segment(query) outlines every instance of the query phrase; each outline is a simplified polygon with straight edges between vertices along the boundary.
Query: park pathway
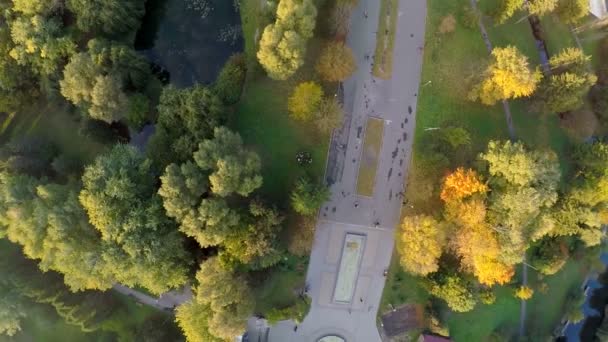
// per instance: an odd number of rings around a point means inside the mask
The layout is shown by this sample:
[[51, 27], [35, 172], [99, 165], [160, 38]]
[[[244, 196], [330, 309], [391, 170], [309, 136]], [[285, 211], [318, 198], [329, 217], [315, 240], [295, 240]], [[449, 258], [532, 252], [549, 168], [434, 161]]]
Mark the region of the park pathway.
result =
[[[423, 51], [426, 19], [426, 0], [399, 0], [398, 19], [393, 53], [395, 62], [391, 78], [386, 80], [373, 77], [372, 71], [381, 1], [377, 0], [360, 0], [352, 14], [347, 43], [352, 49], [358, 64], [357, 72], [343, 83], [343, 98], [347, 121], [333, 142], [327, 177], [331, 179], [331, 199], [321, 207], [307, 275], [307, 281], [312, 302], [310, 312], [299, 326], [290, 321], [281, 322], [269, 328], [251, 323], [252, 330], [258, 330], [271, 342], [313, 342], [326, 335], [340, 335], [349, 342], [377, 342], [382, 341], [376, 325], [376, 317], [385, 282], [384, 271], [390, 264], [394, 242], [394, 230], [399, 221], [405, 180], [410, 162], [415, 125], [415, 117]], [[337, 304], [333, 298], [344, 237], [348, 233], [364, 235], [365, 239], [361, 260], [357, 270], [353, 298], [349, 304]], [[359, 196], [356, 190], [366, 124], [369, 117], [383, 120], [383, 135], [372, 196]]]
[[[478, 9], [477, 4], [477, 0], [470, 0], [471, 7], [478, 15], [478, 23], [484, 42], [489, 53], [491, 53], [493, 49], [493, 46], [489, 38], [485, 25], [483, 21], [483, 13]], [[507, 100], [503, 100], [502, 103], [508, 128], [510, 138], [512, 141], [516, 140], [516, 136], [509, 104]]]
[[[489, 53], [491, 53], [493, 48], [483, 21], [483, 15], [478, 9], [476, 0], [469, 0], [474, 11], [478, 13], [478, 22], [483, 39]], [[507, 122], [510, 139], [515, 142], [516, 136], [509, 104], [508, 101], [504, 100], [502, 102]], [[523, 338], [525, 333], [525, 325], [527, 310], [527, 304], [526, 300], [521, 300], [520, 312], [519, 333], [520, 337]], [[522, 266], [522, 286], [526, 286], [528, 279], [528, 269], [526, 261], [526, 256], [524, 255]]]
[[186, 285], [180, 289], [167, 292], [157, 298], [125, 286], [120, 284], [115, 284], [112, 289], [115, 291], [133, 298], [140, 303], [153, 307], [159, 310], [170, 311], [181, 304], [190, 300], [193, 295], [189, 285]]

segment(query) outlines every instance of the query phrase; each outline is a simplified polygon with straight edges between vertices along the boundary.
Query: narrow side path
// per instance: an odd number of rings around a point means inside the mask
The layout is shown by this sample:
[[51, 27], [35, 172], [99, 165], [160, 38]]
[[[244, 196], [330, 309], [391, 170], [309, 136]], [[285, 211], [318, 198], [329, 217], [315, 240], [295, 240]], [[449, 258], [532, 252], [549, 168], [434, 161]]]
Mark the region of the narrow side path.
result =
[[167, 292], [157, 298], [125, 286], [120, 284], [115, 284], [112, 289], [115, 291], [133, 298], [142, 304], [164, 311], [171, 311], [176, 307], [185, 302], [189, 301], [193, 296], [189, 284], [180, 289]]
[[[487, 31], [483, 22], [483, 14], [479, 10], [477, 6], [477, 0], [470, 0], [470, 4], [472, 9], [478, 14], [478, 23], [484, 42], [489, 53], [491, 53], [493, 49], [493, 46], [488, 36]], [[503, 99], [502, 103], [509, 132], [510, 139], [515, 141], [516, 137], [515, 130], [512, 119], [512, 115], [510, 109], [509, 102]]]
[[[479, 18], [478, 22], [483, 39], [489, 53], [491, 53], [493, 48], [483, 21], [483, 14], [479, 10], [477, 6], [477, 0], [470, 0], [471, 8], [477, 13]], [[504, 100], [502, 102], [509, 132], [510, 140], [515, 141], [516, 139], [515, 129], [512, 121], [512, 117], [508, 101]], [[519, 332], [520, 337], [523, 337], [525, 332], [525, 323], [527, 311], [526, 300], [521, 300]], [[522, 265], [522, 285], [527, 286], [528, 273], [525, 254], [524, 255], [524, 259]]]

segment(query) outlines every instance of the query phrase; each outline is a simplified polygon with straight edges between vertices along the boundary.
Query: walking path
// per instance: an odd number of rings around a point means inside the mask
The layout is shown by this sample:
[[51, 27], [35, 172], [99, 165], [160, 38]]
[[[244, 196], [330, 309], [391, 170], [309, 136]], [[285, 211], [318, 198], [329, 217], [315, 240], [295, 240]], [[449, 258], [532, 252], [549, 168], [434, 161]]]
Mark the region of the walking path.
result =
[[[380, 8], [380, 0], [361, 0], [352, 15], [347, 43], [353, 49], [358, 65], [357, 73], [344, 83], [344, 107], [349, 119], [333, 139], [332, 156], [327, 175], [331, 180], [332, 197], [321, 209], [307, 276], [307, 281], [312, 299], [311, 310], [301, 325], [297, 327], [290, 321], [280, 322], [268, 330], [251, 322], [251, 326], [271, 342], [312, 342], [326, 335], [338, 335], [350, 342], [374, 342], [381, 341], [376, 325], [376, 317], [385, 281], [384, 272], [391, 260], [395, 228], [399, 222], [405, 179], [411, 156], [415, 125], [415, 115], [422, 60], [426, 14], [426, 0], [400, 0], [399, 5], [392, 78], [388, 81], [372, 77], [372, 66]], [[356, 195], [356, 187], [366, 122], [369, 117], [384, 119], [384, 133], [375, 180], [374, 194], [370, 197]], [[333, 298], [344, 238], [347, 233], [365, 235], [363, 254], [358, 268], [353, 300], [346, 304], [338, 304]]]
[[[483, 21], [483, 13], [478, 9], [477, 4], [477, 0], [470, 0], [470, 4], [472, 9], [478, 14], [478, 23], [484, 42], [489, 53], [492, 53], [493, 47], [486, 30], [485, 25]], [[515, 140], [516, 138], [515, 130], [512, 119], [512, 115], [510, 109], [509, 102], [503, 99], [502, 103], [508, 128], [509, 134], [511, 140]]]
[[[485, 44], [489, 53], [491, 53], [493, 48], [485, 27], [483, 20], [483, 14], [477, 9], [477, 0], [470, 0], [472, 9], [478, 13], [479, 18], [478, 22], [482, 35]], [[507, 122], [510, 138], [512, 141], [516, 140], [515, 130], [512, 121], [512, 117], [508, 101], [504, 100], [502, 102]], [[525, 333], [525, 325], [527, 309], [526, 302], [525, 300], [521, 300], [520, 312], [519, 333], [520, 337], [523, 337]], [[528, 271], [525, 254], [522, 265], [522, 285], [526, 287], [528, 279]]]
[[119, 284], [114, 284], [113, 290], [136, 299], [140, 303], [153, 307], [160, 310], [170, 311], [181, 304], [190, 300], [193, 295], [189, 285], [185, 285], [181, 290], [174, 290], [163, 294], [157, 298]]

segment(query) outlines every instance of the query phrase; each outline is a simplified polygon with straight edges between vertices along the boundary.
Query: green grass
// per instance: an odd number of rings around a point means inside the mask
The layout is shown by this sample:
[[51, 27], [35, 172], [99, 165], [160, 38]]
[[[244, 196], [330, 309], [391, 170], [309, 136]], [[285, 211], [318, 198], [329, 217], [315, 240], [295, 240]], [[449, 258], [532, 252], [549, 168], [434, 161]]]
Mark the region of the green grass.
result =
[[[241, 9], [246, 54], [250, 65], [248, 76], [240, 102], [236, 106], [235, 116], [232, 125], [242, 136], [245, 143], [255, 148], [262, 158], [264, 183], [261, 192], [264, 197], [282, 205], [287, 202], [289, 192], [295, 180], [306, 172], [319, 180], [323, 177], [326, 161], [329, 137], [320, 134], [312, 124], [296, 122], [288, 117], [287, 100], [294, 87], [300, 82], [313, 80], [318, 81], [313, 67], [323, 44], [323, 39], [316, 37], [322, 35], [319, 31], [308, 43], [305, 64], [296, 74], [286, 81], [276, 81], [268, 78], [259, 65], [256, 58], [257, 45], [255, 32], [269, 23], [269, 18], [261, 11], [260, 0], [247, 0], [242, 2]], [[300, 150], [312, 153], [313, 161], [311, 165], [301, 166], [297, 164], [295, 157]], [[330, 85], [325, 85], [325, 91], [328, 95], [334, 88]], [[317, 8], [323, 8], [324, 0], [316, 0]]]
[[254, 297], [256, 298], [256, 303], [255, 312], [263, 314], [274, 308], [284, 308], [293, 305], [298, 298], [297, 291], [298, 288], [303, 288], [305, 281], [306, 263], [304, 259], [293, 258], [294, 265], [288, 268], [276, 268], [265, 274], [265, 276], [259, 284], [253, 288]]
[[[570, 259], [558, 273], [544, 278], [533, 270], [529, 268], [530, 282], [536, 291], [532, 299], [528, 302], [527, 309], [527, 316], [526, 329], [528, 333], [538, 331], [550, 333], [559, 323], [564, 313], [563, 308], [565, 302], [568, 294], [571, 290], [580, 288], [583, 280], [589, 271], [589, 267], [583, 260]], [[544, 282], [548, 289], [544, 292], [539, 289]]]
[[[484, 61], [488, 60], [488, 53], [479, 30], [463, 26], [463, 8], [469, 4], [468, 0], [443, 1], [439, 0], [429, 0], [423, 68], [418, 100], [417, 121], [413, 155], [406, 195], [409, 202], [403, 214], [435, 213], [441, 206], [440, 200], [429, 194], [436, 192], [441, 177], [429, 179], [428, 170], [423, 168], [425, 141], [436, 132], [426, 128], [439, 128], [452, 125], [466, 128], [472, 136], [471, 157], [483, 150], [491, 139], [508, 139], [507, 128], [502, 105], [486, 106], [467, 100], [467, 93], [472, 84], [471, 75], [480, 71]], [[447, 317], [452, 339], [456, 341], [482, 341], [498, 329], [505, 335], [516, 334], [519, 320], [520, 301], [513, 297], [513, 290], [508, 287], [496, 287], [497, 302], [490, 306], [479, 303], [473, 311], [463, 314], [450, 312]], [[551, 148], [559, 155], [563, 172], [567, 172], [570, 166], [567, 154], [571, 141], [560, 126], [559, 118], [555, 115], [542, 115], [531, 110], [531, 101], [527, 99], [509, 101], [517, 137], [533, 148]], [[534, 297], [528, 306], [528, 331], [532, 329], [550, 333], [559, 317], [567, 290], [581, 282], [584, 276], [575, 272], [577, 266], [569, 264], [561, 273], [545, 279], [549, 287], [549, 292]], [[426, 303], [429, 297], [418, 278], [406, 274], [399, 265], [397, 257], [393, 257], [389, 274], [383, 295], [380, 313], [388, 308], [388, 302], [396, 306], [407, 303]], [[528, 21], [516, 22], [521, 18], [517, 16], [503, 25], [494, 25], [488, 17], [484, 17], [489, 36], [495, 47], [513, 45], [529, 57], [530, 65], [538, 65], [540, 59]], [[567, 27], [553, 21], [551, 17], [543, 18], [544, 31], [550, 53], [555, 53], [565, 47], [572, 46], [573, 42]], [[441, 20], [450, 14], [456, 18], [457, 24], [454, 32], [442, 34], [438, 30]], [[498, 0], [481, 1], [480, 7], [487, 13]]]
[[414, 276], [404, 271], [399, 262], [399, 256], [395, 250], [392, 257], [390, 266], [380, 305], [379, 314], [381, 314], [391, 309], [391, 305], [397, 307], [405, 303], [425, 305], [428, 301], [430, 296], [426, 290], [422, 286], [421, 279]]
[[364, 196], [373, 196], [376, 175], [380, 151], [382, 147], [384, 124], [384, 120], [370, 117], [367, 121], [364, 135], [364, 141], [361, 153], [357, 183], [357, 194]]
[[499, 287], [495, 289], [496, 301], [493, 305], [486, 305], [479, 303], [472, 311], [465, 313], [451, 313], [447, 320], [450, 332], [450, 337], [455, 341], [483, 341], [495, 331], [500, 328], [502, 333], [507, 336], [515, 333], [518, 326], [520, 307], [520, 301], [513, 296], [513, 289], [506, 287]]
[[[287, 110], [287, 100], [290, 90], [287, 84], [267, 79], [263, 79], [249, 84], [237, 109], [236, 128], [243, 138], [246, 144], [253, 146], [262, 158], [264, 183], [262, 187], [262, 193], [269, 198], [278, 203], [287, 199], [290, 190], [295, 180], [306, 171], [321, 179], [325, 165], [328, 141], [327, 137], [320, 137], [314, 132], [314, 128], [305, 124], [295, 122], [289, 118]], [[295, 156], [298, 151], [309, 151], [312, 155], [313, 161], [311, 165], [301, 166], [296, 162]]]
[[9, 118], [4, 122], [0, 136], [0, 142], [6, 142], [12, 139], [25, 136], [30, 136], [43, 138], [56, 145], [61, 152], [84, 163], [90, 162], [101, 152], [106, 148], [102, 145], [78, 134], [80, 114], [74, 112], [64, 103], [58, 104], [51, 102], [40, 101], [32, 104], [16, 113], [13, 118]]
[[374, 57], [373, 75], [385, 79], [390, 79], [392, 74], [393, 60], [393, 54], [395, 39], [396, 27], [398, 19], [399, 1], [397, 0], [380, 0], [381, 2], [379, 17], [378, 28], [376, 35], [376, 45]]

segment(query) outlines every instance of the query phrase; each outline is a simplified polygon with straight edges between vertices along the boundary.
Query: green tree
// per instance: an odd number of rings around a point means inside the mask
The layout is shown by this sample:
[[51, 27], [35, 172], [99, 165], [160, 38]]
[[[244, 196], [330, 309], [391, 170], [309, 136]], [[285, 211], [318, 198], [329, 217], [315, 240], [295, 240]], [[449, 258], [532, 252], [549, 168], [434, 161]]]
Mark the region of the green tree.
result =
[[141, 0], [67, 0], [67, 8], [76, 15], [76, 20], [78, 28], [83, 31], [92, 33], [101, 32], [109, 34], [127, 33], [138, 28], [140, 24], [140, 20], [144, 13], [144, 7], [145, 1]]
[[148, 114], [150, 110], [150, 102], [148, 98], [142, 94], [135, 94], [130, 96], [128, 100], [129, 101], [128, 106], [125, 117], [129, 125], [139, 131], [146, 123], [148, 119]]
[[237, 54], [232, 56], [231, 56], [222, 69], [214, 85], [214, 89], [225, 104], [233, 104], [237, 102], [241, 95], [247, 72], [247, 65], [245, 57], [243, 54]]
[[478, 99], [485, 105], [493, 105], [497, 102], [503, 100], [530, 96], [535, 90], [542, 76], [538, 69], [534, 70], [530, 68], [527, 57], [520, 52], [516, 47], [509, 46], [505, 48], [494, 48], [492, 51], [492, 59], [481, 75], [481, 81], [469, 92], [469, 98], [474, 101]]
[[451, 309], [456, 312], [467, 312], [473, 310], [477, 302], [464, 280], [456, 276], [449, 275], [439, 281], [432, 282], [430, 288], [430, 293], [435, 296], [445, 301], [450, 308]]
[[558, 4], [558, 0], [528, 0], [526, 7], [528, 11], [531, 15], [543, 16], [555, 10]]
[[306, 41], [312, 37], [316, 21], [317, 11], [312, 0], [281, 0], [277, 6], [276, 21], [265, 28], [259, 43], [260, 47], [257, 54], [258, 59], [271, 78], [280, 80], [284, 80], [292, 76], [303, 63], [306, 51]]
[[21, 331], [21, 319], [26, 317], [25, 307], [21, 296], [13, 287], [8, 284], [8, 279], [4, 278], [0, 280], [0, 335], [6, 334], [4, 335], [12, 336]]
[[224, 127], [217, 127], [214, 131], [214, 138], [202, 141], [199, 145], [199, 149], [193, 155], [195, 162], [202, 170], [210, 171], [209, 180], [213, 193], [219, 196], [225, 197], [232, 193], [236, 193], [242, 196], [247, 196], [262, 185], [262, 178], [259, 173], [261, 166], [261, 161], [259, 157], [256, 153], [244, 149], [242, 139], [238, 133], [234, 133]]
[[175, 317], [176, 315], [176, 320], [188, 342], [222, 342], [224, 340], [213, 335], [209, 332], [209, 322], [213, 315], [213, 311], [208, 304], [202, 304], [195, 299], [177, 307]]
[[567, 24], [576, 24], [588, 15], [590, 9], [589, 6], [590, 6], [589, 1], [585, 0], [559, 0], [556, 12], [559, 19], [563, 22]]
[[497, 10], [494, 15], [494, 19], [495, 19], [497, 23], [501, 24], [505, 22], [515, 14], [515, 12], [522, 8], [524, 4], [524, 0], [501, 0], [499, 4], [499, 8]]
[[565, 264], [568, 258], [568, 250], [564, 243], [561, 239], [549, 237], [551, 238], [544, 238], [536, 243], [531, 250], [531, 257], [530, 264], [541, 273], [547, 275], [551, 275], [557, 273]]
[[[75, 105], [87, 112], [93, 118], [110, 123], [121, 119], [129, 112], [130, 106], [128, 95], [138, 89], [142, 89], [151, 75], [149, 68], [141, 58], [135, 54], [133, 50], [123, 45], [114, 44], [101, 40], [91, 40], [88, 44], [88, 51], [74, 55], [65, 67], [63, 78], [60, 82], [61, 92], [64, 97]], [[133, 96], [142, 96], [135, 93]]]
[[228, 237], [223, 243], [223, 250], [220, 254], [220, 259], [224, 265], [229, 267], [243, 265], [246, 269], [257, 270], [267, 268], [278, 263], [283, 255], [283, 251], [278, 244], [278, 236], [283, 227], [282, 223], [284, 219], [276, 209], [266, 207], [258, 201], [252, 201], [249, 206], [249, 215], [243, 216], [243, 221], [239, 227], [231, 231]]
[[308, 39], [312, 37], [316, 22], [317, 10], [312, 0], [280, 0], [277, 7], [276, 18], [276, 22], [281, 24], [285, 29], [297, 32], [299, 34], [304, 38]]
[[311, 216], [316, 214], [323, 203], [328, 200], [331, 194], [328, 188], [321, 184], [316, 184], [307, 177], [302, 177], [296, 182], [295, 186], [290, 195], [291, 203], [292, 207], [297, 213], [308, 216]]
[[25, 15], [31, 16], [39, 14], [44, 16], [48, 15], [52, 11], [60, 7], [60, 3], [58, 1], [40, 0], [12, 0], [13, 4], [13, 8], [15, 11], [23, 13]]
[[95, 80], [95, 84], [90, 95], [91, 95], [91, 106], [89, 109], [89, 114], [91, 118], [109, 122], [117, 121], [124, 116], [128, 109], [128, 101], [127, 97], [121, 89], [122, 85], [117, 77], [109, 76], [97, 76]]
[[104, 259], [114, 271], [117, 280], [128, 286], [142, 285], [155, 293], [161, 293], [169, 289], [183, 285], [187, 279], [187, 255], [183, 245], [183, 239], [172, 222], [164, 215], [161, 198], [155, 193], [155, 174], [150, 161], [138, 153], [132, 146], [116, 145], [109, 153], [99, 156], [94, 163], [86, 167], [83, 177], [83, 189], [78, 197], [88, 216], [91, 223], [99, 232], [107, 245], [104, 249]]
[[334, 82], [343, 81], [352, 75], [356, 69], [356, 63], [352, 50], [342, 42], [329, 42], [326, 47], [322, 50], [316, 65], [316, 70], [324, 81]]
[[304, 63], [304, 59], [306, 51], [306, 39], [296, 32], [287, 30], [278, 23], [268, 25], [264, 30], [259, 45], [260, 47], [257, 53], [257, 57], [260, 63], [267, 72], [269, 77], [278, 80], [285, 80], [292, 76]]
[[[211, 311], [210, 316], [207, 321], [209, 332], [215, 336], [227, 340], [239, 335], [245, 330], [246, 322], [253, 312], [254, 303], [251, 291], [244, 277], [233, 272], [223, 268], [217, 258], [211, 258], [201, 264], [201, 268], [196, 275], [196, 279], [199, 284], [196, 289], [196, 301], [200, 304], [209, 305]], [[222, 287], [217, 285], [222, 283]]]
[[11, 57], [15, 59], [19, 65], [31, 66], [33, 72], [42, 75], [51, 75], [58, 71], [59, 67], [64, 60], [74, 53], [77, 45], [67, 37], [62, 36], [62, 30], [61, 23], [55, 18], [46, 18], [40, 15], [36, 15], [31, 17], [24, 16], [15, 18], [9, 25], [14, 46], [9, 53]]
[[536, 240], [551, 232], [555, 226], [554, 220], [548, 213], [557, 201], [557, 188], [561, 176], [557, 157], [553, 151], [529, 151], [520, 143], [490, 141], [487, 152], [480, 155], [480, 159], [487, 162], [490, 179], [491, 194], [489, 199], [490, 203], [488, 215], [488, 221], [499, 233], [498, 237], [501, 250], [500, 257], [501, 261], [508, 265], [512, 265], [521, 261], [524, 252], [531, 240]]
[[295, 87], [288, 101], [288, 108], [291, 117], [297, 120], [306, 121], [313, 119], [318, 110], [323, 98], [323, 91], [321, 86], [311, 81], [309, 82], [302, 82]]
[[216, 127], [225, 121], [224, 110], [220, 99], [210, 89], [199, 85], [185, 89], [178, 89], [172, 86], [165, 87], [161, 94], [158, 107], [158, 117], [155, 134], [151, 138], [149, 152], [152, 158], [163, 168], [173, 162], [183, 162], [191, 158], [193, 152], [197, 150], [199, 141], [211, 138]]
[[584, 104], [584, 101], [590, 89], [597, 82], [597, 77], [592, 73], [588, 71], [587, 66], [590, 60], [590, 56], [586, 56], [580, 49], [571, 48], [567, 48], [551, 58], [549, 62], [552, 70], [551, 75], [540, 83], [538, 94], [538, 100], [540, 108], [546, 112], [561, 113], [578, 109]]
[[22, 246], [24, 254], [29, 258], [41, 260], [39, 266], [43, 271], [53, 270], [63, 274], [65, 283], [74, 290], [95, 289], [104, 290], [110, 288], [114, 281], [113, 276], [102, 259], [102, 244], [97, 232], [89, 225], [88, 220], [78, 201], [76, 184], [61, 185], [49, 183], [45, 184], [30, 176], [1, 173], [0, 178], [0, 206], [4, 214], [0, 215], [3, 233], [9, 240]]
[[324, 134], [330, 134], [333, 130], [337, 128], [341, 125], [343, 121], [344, 113], [342, 106], [335, 95], [326, 97], [320, 102], [315, 119], [315, 125], [320, 132]]

